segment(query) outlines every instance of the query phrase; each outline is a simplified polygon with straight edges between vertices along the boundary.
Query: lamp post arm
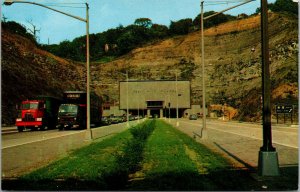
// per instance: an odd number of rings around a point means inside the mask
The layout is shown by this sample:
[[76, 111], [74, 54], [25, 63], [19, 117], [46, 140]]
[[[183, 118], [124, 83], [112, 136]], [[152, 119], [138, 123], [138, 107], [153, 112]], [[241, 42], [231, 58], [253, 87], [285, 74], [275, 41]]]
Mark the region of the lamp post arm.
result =
[[87, 22], [87, 20], [80, 17], [69, 14], [53, 8], [49, 7], [48, 6], [33, 2], [25, 1], [16, 0], [12, 1], [9, 0], [5, 1], [4, 2], [5, 5], [10, 5], [14, 3], [24, 3], [36, 5], [49, 9], [54, 11], [65, 15], [76, 19], [84, 22]]
[[216, 13], [203, 18], [203, 20], [206, 20], [210, 18], [220, 14], [227, 11], [242, 5], [246, 4], [250, 2], [254, 1], [256, 0], [249, 0], [247, 1], [242, 3], [228, 8]]

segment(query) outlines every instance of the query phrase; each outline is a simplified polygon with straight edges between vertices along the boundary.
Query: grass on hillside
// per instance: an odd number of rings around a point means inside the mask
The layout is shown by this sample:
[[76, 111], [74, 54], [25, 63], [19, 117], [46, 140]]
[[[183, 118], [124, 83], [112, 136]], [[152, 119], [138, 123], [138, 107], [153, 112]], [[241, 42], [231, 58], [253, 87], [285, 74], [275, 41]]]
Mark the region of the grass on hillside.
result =
[[226, 160], [209, 150], [186, 135], [160, 120], [151, 120], [100, 142], [95, 142], [88, 146], [75, 151], [74, 153], [45, 167], [23, 176], [18, 180], [14, 182], [4, 184], [4, 189], [25, 190], [242, 190], [244, 189], [249, 190], [249, 177], [247, 172], [232, 170], [229, 164]]
[[101, 57], [99, 60], [92, 62], [95, 63], [107, 63], [112, 61], [117, 57], [115, 56], [105, 56]]

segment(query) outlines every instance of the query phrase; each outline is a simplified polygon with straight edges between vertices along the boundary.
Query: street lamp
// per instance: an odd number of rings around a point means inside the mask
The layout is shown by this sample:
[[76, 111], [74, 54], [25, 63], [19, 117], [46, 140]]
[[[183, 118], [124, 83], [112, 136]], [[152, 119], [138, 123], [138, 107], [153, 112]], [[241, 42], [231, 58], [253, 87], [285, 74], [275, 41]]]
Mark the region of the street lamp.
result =
[[[179, 119], [178, 115], [179, 117], [179, 110], [178, 97], [182, 95], [178, 94], [178, 72], [175, 68], [175, 70], [172, 70], [172, 72], [175, 72], [176, 81], [175, 85], [176, 99], [176, 124], [177, 128], [179, 126], [179, 122], [178, 117]], [[169, 104], [169, 118], [170, 116], [170, 102]], [[170, 118], [169, 121], [170, 123]], [[169, 96], [170, 98], [170, 95]]]
[[178, 109], [179, 108], [178, 105], [178, 96], [179, 98], [178, 91], [178, 82], [177, 77], [178, 79], [177, 75], [178, 76], [176, 71], [176, 126], [178, 127], [179, 126], [178, 115], [179, 114]]
[[89, 140], [93, 139], [92, 138], [92, 134], [90, 126], [90, 74], [90, 61], [89, 56], [90, 58], [89, 49], [89, 7], [88, 3], [85, 3], [86, 7], [86, 19], [76, 16], [69, 14], [53, 8], [46, 6], [42, 4], [33, 2], [18, 0], [5, 0], [4, 3], [4, 5], [11, 5], [14, 3], [22, 3], [31, 4], [43, 7], [51, 10], [65, 15], [84, 22], [86, 23], [86, 68], [87, 84], [86, 88], [87, 96], [87, 131], [89, 132], [88, 137]]
[[127, 97], [126, 95], [127, 99], [127, 102], [126, 100], [127, 104], [127, 127], [129, 127], [129, 108], [128, 104], [129, 100], [128, 95], [129, 97], [128, 90], [128, 79], [129, 81], [128, 76], [128, 71], [126, 71], [126, 75], [127, 87]]
[[214, 14], [208, 16], [204, 18], [203, 8], [204, 2], [205, 1], [201, 0], [201, 54], [202, 72], [202, 85], [203, 93], [202, 102], [203, 108], [202, 106], [203, 120], [203, 126], [201, 132], [201, 138], [205, 139], [207, 138], [206, 121], [206, 109], [205, 92], [205, 80], [204, 76], [205, 74], [204, 53], [204, 20], [206, 20], [213, 17], [218, 15], [224, 12], [232, 9], [250, 2], [254, 1], [256, 0], [248, 0], [244, 2], [234, 6], [228, 8]]
[[270, 105], [271, 97], [270, 74], [269, 63], [269, 47], [268, 42], [269, 44], [268, 27], [268, 19], [267, 0], [261, 0], [261, 34], [262, 68], [262, 82], [263, 114], [263, 145], [260, 149], [259, 154], [258, 169], [259, 175], [266, 176], [278, 176], [279, 174], [278, 155], [275, 148], [272, 145], [271, 119], [271, 109]]
[[114, 71], [117, 73], [125, 76], [126, 76], [126, 85], [127, 83], [126, 88], [126, 102], [127, 108], [126, 106], [127, 110], [126, 110], [127, 112], [127, 127], [129, 127], [129, 97], [128, 99], [129, 94], [128, 91], [129, 93], [128, 88], [129, 90], [128, 85], [129, 80], [128, 75], [128, 70], [126, 70], [126, 74], [119, 72]]

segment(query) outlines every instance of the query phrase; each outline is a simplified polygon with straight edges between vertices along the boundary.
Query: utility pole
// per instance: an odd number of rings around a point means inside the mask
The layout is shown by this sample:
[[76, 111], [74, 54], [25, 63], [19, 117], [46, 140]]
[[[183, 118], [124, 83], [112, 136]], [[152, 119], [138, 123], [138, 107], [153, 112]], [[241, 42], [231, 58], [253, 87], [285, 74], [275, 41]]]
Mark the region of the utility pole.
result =
[[267, 0], [261, 0], [261, 30], [262, 64], [262, 87], [263, 109], [263, 145], [260, 149], [259, 154], [258, 169], [259, 175], [264, 176], [278, 176], [279, 174], [278, 155], [275, 148], [272, 145], [271, 119], [271, 106], [270, 102], [271, 96], [270, 80], [269, 57], [269, 51], [268, 20], [268, 15]]

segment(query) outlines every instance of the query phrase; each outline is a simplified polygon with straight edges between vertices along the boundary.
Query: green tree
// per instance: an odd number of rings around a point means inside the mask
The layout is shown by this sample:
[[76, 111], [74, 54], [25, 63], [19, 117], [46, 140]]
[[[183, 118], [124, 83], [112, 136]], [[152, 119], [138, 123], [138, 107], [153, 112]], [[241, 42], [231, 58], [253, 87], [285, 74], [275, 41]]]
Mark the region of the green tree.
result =
[[169, 32], [169, 31], [168, 27], [164, 25], [154, 24], [153, 24], [151, 28], [152, 36], [154, 38], [163, 38], [168, 36]]
[[294, 14], [298, 14], [298, 5], [297, 3], [292, 1], [293, 0], [277, 0], [274, 4], [274, 5], [271, 10], [275, 12], [280, 12], [284, 11], [285, 12], [289, 12]]
[[174, 22], [175, 21], [171, 21], [170, 28], [170, 30], [169, 28], [171, 34], [180, 35], [188, 34], [190, 30], [190, 29], [192, 26], [192, 19], [188, 18], [189, 19], [182, 19], [178, 21]]
[[[218, 15], [217, 15], [206, 20], [205, 19], [204, 26], [206, 28], [207, 28], [218, 25], [222, 23], [224, 23], [228, 21], [236, 19], [236, 17], [230, 15], [226, 15], [222, 13]], [[193, 21], [193, 25], [197, 27], [198, 28], [200, 28], [201, 20], [201, 14], [199, 14]], [[203, 14], [204, 18], [211, 15], [215, 14], [217, 12], [212, 11], [208, 11], [210, 12], [206, 12]]]
[[[276, 0], [276, 2], [274, 3], [268, 4], [268, 9], [269, 9], [274, 12], [286, 12], [291, 13], [297, 15], [298, 15], [298, 5], [297, 3], [292, 1], [293, 0]], [[261, 12], [261, 8], [260, 7], [256, 9], [256, 14], [260, 13]]]
[[140, 26], [147, 28], [151, 28], [152, 24], [152, 23], [151, 19], [147, 18], [139, 18], [135, 20], [134, 24]]

